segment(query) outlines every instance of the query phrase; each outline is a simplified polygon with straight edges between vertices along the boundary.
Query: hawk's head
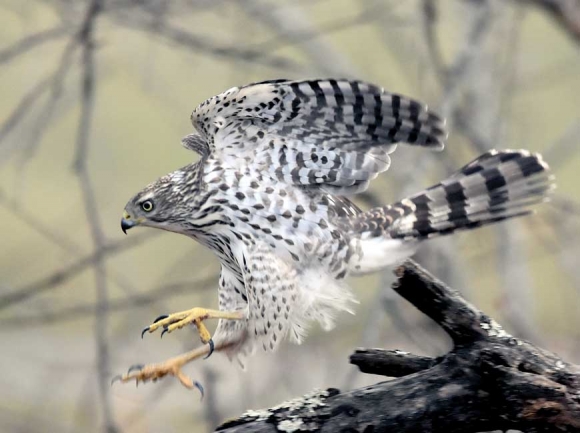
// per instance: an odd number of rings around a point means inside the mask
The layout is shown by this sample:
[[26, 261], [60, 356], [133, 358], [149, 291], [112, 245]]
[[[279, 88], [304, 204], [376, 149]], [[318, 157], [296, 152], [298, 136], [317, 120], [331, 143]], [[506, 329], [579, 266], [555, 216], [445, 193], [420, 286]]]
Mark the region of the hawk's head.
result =
[[187, 222], [190, 216], [195, 212], [201, 187], [199, 174], [201, 166], [197, 163], [189, 165], [160, 178], [146, 187], [138, 193], [126, 204], [124, 213], [121, 222], [121, 227], [124, 233], [129, 229], [138, 225], [157, 228], [184, 234], [187, 230]]

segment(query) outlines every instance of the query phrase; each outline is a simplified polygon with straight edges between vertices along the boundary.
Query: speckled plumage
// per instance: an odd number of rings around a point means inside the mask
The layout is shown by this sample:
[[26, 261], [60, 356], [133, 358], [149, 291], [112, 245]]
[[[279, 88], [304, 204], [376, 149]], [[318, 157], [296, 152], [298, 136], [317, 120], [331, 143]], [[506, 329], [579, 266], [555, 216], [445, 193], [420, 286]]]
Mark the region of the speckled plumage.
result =
[[[376, 271], [411, 256], [422, 239], [496, 221], [527, 212], [527, 206], [542, 200], [550, 188], [547, 167], [540, 157], [525, 151], [490, 152], [470, 163], [447, 180], [399, 203], [363, 212], [345, 197], [366, 189], [370, 181], [390, 166], [389, 155], [400, 142], [442, 150], [446, 134], [443, 121], [423, 104], [362, 82], [339, 80], [288, 81], [276, 80], [233, 88], [209, 99], [194, 110], [191, 119], [197, 132], [182, 139], [185, 147], [199, 153], [202, 159], [160, 179], [135, 196], [126, 207], [127, 215], [140, 224], [188, 235], [214, 251], [222, 265], [219, 287], [219, 310], [244, 312], [244, 321], [221, 320], [213, 339], [232, 356], [256, 347], [273, 351], [286, 336], [300, 343], [310, 323], [317, 320], [326, 330], [332, 327], [336, 312], [350, 311], [353, 298], [343, 280], [348, 275]], [[146, 200], [154, 205], [151, 211], [141, 209]]]

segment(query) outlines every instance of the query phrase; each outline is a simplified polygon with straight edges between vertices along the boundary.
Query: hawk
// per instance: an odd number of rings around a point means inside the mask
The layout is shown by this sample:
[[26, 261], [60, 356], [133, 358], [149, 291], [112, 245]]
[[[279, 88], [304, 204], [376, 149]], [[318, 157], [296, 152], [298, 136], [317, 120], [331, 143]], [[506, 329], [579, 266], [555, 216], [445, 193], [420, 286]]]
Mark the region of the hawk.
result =
[[[312, 322], [318, 322], [326, 331], [332, 328], [337, 312], [351, 311], [354, 298], [344, 281], [347, 276], [356, 276], [394, 266], [413, 254], [425, 239], [474, 228], [530, 213], [530, 206], [544, 201], [553, 184], [547, 164], [537, 155], [524, 150], [491, 150], [439, 183], [398, 202], [364, 211], [347, 198], [365, 190], [372, 179], [389, 168], [391, 154], [399, 142], [441, 151], [447, 136], [444, 120], [421, 103], [361, 81], [324, 79], [304, 81], [276, 80], [235, 87], [205, 101], [192, 112], [191, 120], [196, 132], [182, 139], [183, 146], [200, 154], [201, 159], [158, 179], [133, 197], [126, 206], [121, 225], [124, 232], [135, 226], [152, 227], [186, 235], [211, 249], [221, 262], [218, 294], [219, 309], [194, 308], [158, 318], [142, 332], [162, 330], [163, 334], [193, 323], [197, 327], [203, 346], [161, 363], [131, 369], [119, 380], [143, 382], [173, 375], [190, 389], [195, 383], [181, 371], [184, 364], [218, 350], [233, 358], [257, 348], [273, 352], [286, 337], [300, 344]], [[220, 319], [213, 337], [203, 322], [208, 319]]]

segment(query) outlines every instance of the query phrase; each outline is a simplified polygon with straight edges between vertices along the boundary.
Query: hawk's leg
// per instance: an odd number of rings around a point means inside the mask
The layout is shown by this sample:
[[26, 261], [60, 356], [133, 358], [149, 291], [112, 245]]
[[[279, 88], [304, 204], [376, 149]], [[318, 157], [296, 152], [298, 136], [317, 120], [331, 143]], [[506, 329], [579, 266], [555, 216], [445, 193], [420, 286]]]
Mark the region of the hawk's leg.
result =
[[147, 332], [151, 333], [160, 328], [164, 328], [161, 335], [167, 332], [169, 333], [177, 329], [179, 329], [189, 324], [195, 324], [198, 330], [201, 341], [205, 344], [210, 343], [210, 354], [212, 349], [213, 343], [211, 339], [211, 335], [207, 328], [202, 322], [207, 319], [218, 319], [241, 320], [247, 316], [241, 311], [223, 311], [201, 308], [194, 308], [165, 316], [161, 316], [149, 326], [143, 329], [142, 336]]
[[154, 381], [168, 375], [174, 376], [186, 387], [190, 389], [196, 386], [201, 390], [203, 395], [203, 390], [200, 385], [196, 382], [195, 383], [186, 375], [181, 370], [184, 365], [209, 353], [211, 348], [208, 345], [204, 345], [189, 352], [169, 359], [161, 363], [147, 365], [145, 366], [135, 366], [130, 368], [128, 373], [122, 376], [118, 376], [113, 379], [113, 382], [118, 380], [124, 383], [135, 380], [137, 384], [140, 382]]
[[[165, 332], [180, 328], [189, 323], [194, 323], [197, 327], [204, 345], [184, 354], [169, 359], [163, 362], [144, 366], [138, 365], [131, 367], [125, 375], [115, 377], [113, 381], [127, 382], [135, 380], [137, 384], [140, 382], [155, 381], [168, 375], [175, 376], [186, 388], [198, 387], [203, 392], [202, 388], [197, 382], [193, 382], [189, 377], [182, 372], [182, 367], [188, 363], [203, 356], [208, 357], [214, 350], [214, 345], [210, 333], [202, 322], [206, 319], [217, 318], [227, 321], [219, 323], [221, 327], [229, 320], [238, 320], [245, 319], [247, 314], [241, 311], [221, 311], [198, 308], [193, 309], [173, 314], [160, 319], [143, 331], [153, 332], [160, 327], [163, 327]], [[237, 345], [239, 337], [227, 338], [221, 333], [218, 337], [216, 333], [215, 350], [218, 351]]]

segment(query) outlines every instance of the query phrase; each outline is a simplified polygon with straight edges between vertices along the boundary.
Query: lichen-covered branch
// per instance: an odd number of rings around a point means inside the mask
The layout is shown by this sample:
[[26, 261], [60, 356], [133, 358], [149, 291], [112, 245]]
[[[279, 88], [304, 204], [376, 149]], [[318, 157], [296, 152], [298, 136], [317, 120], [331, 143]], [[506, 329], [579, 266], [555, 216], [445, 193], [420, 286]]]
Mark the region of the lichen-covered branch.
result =
[[392, 376], [398, 379], [343, 393], [335, 389], [317, 391], [273, 408], [247, 412], [238, 419], [228, 421], [217, 429], [228, 433], [251, 432], [335, 431], [364, 432], [394, 431], [401, 432], [446, 433], [517, 429], [530, 433], [549, 432], [580, 432], [580, 367], [566, 363], [557, 356], [508, 334], [500, 325], [468, 303], [456, 292], [438, 281], [411, 260], [396, 270], [398, 278], [393, 289], [431, 318], [445, 330], [454, 342], [454, 349], [440, 358], [421, 357], [404, 352], [375, 349], [359, 349], [350, 358], [363, 372]]
[[415, 373], [430, 368], [436, 364], [437, 360], [433, 358], [415, 355], [410, 353], [399, 350], [369, 349], [357, 349], [350, 357], [350, 363], [358, 366], [361, 372], [371, 374], [381, 375], [391, 377], [400, 377]]

